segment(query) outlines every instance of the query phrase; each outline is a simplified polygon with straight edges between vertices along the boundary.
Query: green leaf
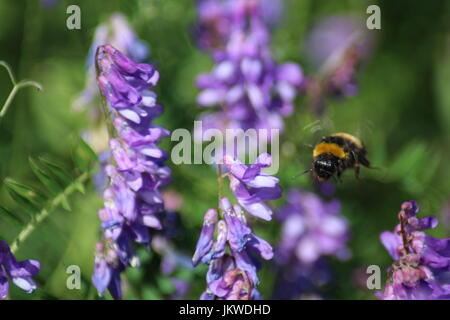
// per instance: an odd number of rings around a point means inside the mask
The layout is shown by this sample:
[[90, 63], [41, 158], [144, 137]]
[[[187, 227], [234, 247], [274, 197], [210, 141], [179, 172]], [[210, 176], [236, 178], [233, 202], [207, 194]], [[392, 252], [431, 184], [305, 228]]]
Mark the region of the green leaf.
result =
[[64, 187], [60, 185], [55, 181], [55, 177], [50, 174], [46, 171], [41, 168], [36, 161], [30, 158], [29, 157], [29, 161], [31, 168], [40, 181], [45, 185], [52, 195], [57, 194], [63, 191]]
[[25, 210], [29, 213], [33, 215], [36, 213], [37, 209], [42, 207], [44, 202], [45, 202], [45, 198], [40, 194], [36, 191], [29, 187], [19, 183], [8, 177], [5, 181], [5, 185], [9, 193], [14, 200]]
[[77, 147], [73, 156], [76, 166], [83, 172], [90, 170], [90, 169], [98, 160], [98, 158], [96, 154], [86, 142], [80, 137], [78, 137], [77, 142]]
[[67, 185], [72, 182], [73, 179], [69, 173], [59, 165], [54, 162], [46, 157], [45, 157], [40, 156], [39, 159], [41, 164], [56, 177], [58, 178], [60, 182], [64, 185]]
[[21, 225], [24, 224], [24, 221], [16, 215], [4, 207], [0, 205], [0, 217], [2, 217], [10, 223], [17, 225]]

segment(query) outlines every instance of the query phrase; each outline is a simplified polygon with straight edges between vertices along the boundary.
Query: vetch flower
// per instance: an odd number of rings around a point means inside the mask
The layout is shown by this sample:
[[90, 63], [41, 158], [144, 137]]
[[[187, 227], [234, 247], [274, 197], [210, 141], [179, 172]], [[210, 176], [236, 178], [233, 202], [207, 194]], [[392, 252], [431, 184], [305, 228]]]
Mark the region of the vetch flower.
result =
[[17, 261], [6, 242], [0, 239], [0, 299], [6, 299], [9, 292], [9, 279], [17, 286], [28, 293], [32, 293], [37, 287], [32, 278], [34, 276], [40, 271], [40, 265], [39, 261], [30, 259], [22, 261]]
[[389, 277], [384, 292], [378, 292], [377, 296], [382, 299], [391, 300], [409, 300], [450, 299], [450, 285], [449, 281], [450, 261], [450, 239], [438, 239], [428, 235], [421, 230], [435, 228], [439, 222], [432, 216], [417, 218], [419, 207], [415, 201], [407, 201], [402, 204], [398, 217], [400, 222], [396, 227], [394, 232], [385, 231], [380, 236], [381, 241], [391, 256], [395, 260], [388, 272]]
[[343, 260], [349, 258], [350, 252], [346, 245], [349, 239], [349, 231], [348, 222], [340, 213], [340, 202], [336, 199], [325, 201], [313, 193], [293, 189], [288, 192], [286, 205], [276, 212], [276, 216], [282, 223], [282, 234], [280, 242], [277, 247], [275, 257], [279, 273], [276, 286], [276, 298], [288, 299], [297, 298], [305, 294], [318, 294], [318, 289], [330, 280], [330, 272], [324, 257], [333, 256]]
[[[233, 25], [233, 20], [235, 12], [240, 5], [237, 0], [199, 0], [197, 3], [197, 23], [194, 29], [194, 33], [198, 45], [201, 49], [214, 52], [218, 50], [223, 50], [230, 36]], [[283, 6], [282, 0], [258, 0], [260, 8], [260, 16], [264, 23], [269, 27], [276, 25], [282, 16]]]
[[346, 259], [349, 254], [346, 244], [349, 239], [349, 234], [348, 223], [345, 218], [340, 215], [340, 202], [336, 199], [326, 202], [316, 195], [312, 193], [295, 190], [289, 190], [287, 197], [287, 205], [277, 212], [277, 216], [283, 221], [282, 232], [283, 235], [279, 247], [280, 258], [287, 260], [292, 253], [301, 264], [313, 264], [320, 256], [329, 255], [342, 259]]
[[[223, 219], [217, 222], [218, 214], [215, 209], [211, 209], [206, 212], [202, 231], [192, 263], [196, 265], [200, 262], [209, 265], [207, 280], [208, 286], [201, 299], [218, 299], [241, 300], [256, 299], [261, 297], [256, 288], [259, 282], [257, 274], [260, 264], [255, 256], [259, 256], [266, 260], [273, 258], [273, 250], [269, 243], [255, 235], [247, 224], [243, 211], [238, 205], [232, 206], [228, 198], [223, 198], [219, 201]], [[217, 239], [213, 239], [215, 228], [217, 232]]]
[[117, 247], [112, 241], [105, 239], [101, 242], [98, 242], [96, 247], [94, 271], [92, 278], [93, 283], [97, 290], [99, 295], [103, 296], [107, 288], [114, 299], [122, 299], [122, 292], [120, 278], [120, 273], [124, 271], [126, 266], [120, 259]]
[[213, 209], [209, 209], [204, 216], [204, 220], [202, 229], [201, 234], [196, 247], [196, 250], [192, 259], [194, 266], [197, 266], [203, 256], [204, 257], [212, 249], [213, 245], [213, 239], [215, 228], [218, 218], [218, 214], [217, 210]]
[[111, 163], [104, 168], [110, 183], [104, 192], [104, 207], [99, 212], [103, 233], [103, 245], [98, 245], [96, 257], [96, 269], [93, 276], [94, 284], [102, 296], [107, 287], [114, 298], [121, 298], [120, 274], [129, 266], [134, 267], [139, 265], [139, 259], [135, 253], [134, 246], [138, 243], [150, 248], [151, 229], [158, 230], [162, 228], [160, 218], [165, 206], [159, 190], [170, 181], [170, 169], [163, 164], [168, 155], [157, 146], [161, 138], [167, 137], [170, 133], [165, 129], [155, 125], [151, 122], [162, 113], [162, 106], [156, 103], [156, 94], [148, 89], [157, 83], [160, 75], [152, 66], [136, 62], [110, 45], [98, 46], [96, 58], [97, 80], [101, 92], [107, 103], [105, 114], [109, 115], [106, 120], [110, 125], [110, 139], [109, 143], [111, 159]]
[[[82, 93], [76, 98], [73, 105], [74, 109], [81, 109], [93, 103], [98, 96], [98, 91], [96, 87], [95, 57], [97, 48], [102, 45], [109, 44], [128, 55], [135, 61], [143, 62], [148, 58], [149, 52], [148, 45], [139, 39], [126, 19], [121, 13], [113, 13], [105, 23], [99, 25], [95, 30], [93, 42], [89, 51], [86, 63], [88, 69], [87, 72], [86, 86]], [[94, 107], [92, 111], [96, 111]]]
[[271, 220], [272, 212], [270, 208], [264, 201], [269, 200], [273, 200], [281, 197], [281, 189], [278, 185], [279, 179], [275, 177], [262, 173], [262, 169], [270, 166], [272, 162], [270, 154], [265, 153], [258, 156], [254, 164], [247, 166], [229, 155], [224, 156], [224, 163], [228, 171], [228, 176], [230, 180], [230, 186], [232, 191], [239, 203], [246, 211], [255, 216], [267, 220]]
[[[226, 128], [257, 129], [283, 129], [283, 118], [293, 112], [293, 102], [304, 81], [302, 70], [297, 64], [289, 63], [278, 65], [273, 61], [269, 47], [270, 35], [266, 24], [262, 17], [262, 6], [264, 2], [252, 0], [236, 0], [224, 2], [207, 2], [204, 6], [212, 6], [216, 9], [209, 11], [214, 17], [210, 19], [215, 23], [206, 23], [203, 29], [221, 30], [212, 34], [218, 35], [210, 37], [218, 40], [222, 45], [213, 52], [215, 65], [210, 73], [200, 75], [197, 79], [197, 85], [200, 90], [197, 100], [200, 106], [216, 108], [208, 116], [200, 115], [203, 121], [213, 121], [204, 124], [204, 128], [215, 127], [221, 130], [223, 125], [218, 126], [216, 119], [220, 119]], [[201, 15], [208, 15], [201, 8]], [[224, 7], [226, 13], [214, 13], [222, 11]], [[210, 39], [206, 42], [215, 42]]]
[[371, 52], [373, 45], [372, 35], [368, 32], [363, 19], [358, 19], [352, 16], [332, 16], [321, 20], [314, 25], [307, 38], [305, 47], [306, 53], [308, 59], [316, 69], [317, 75], [306, 79], [305, 84], [309, 99], [314, 111], [319, 114], [323, 112], [325, 97], [330, 96], [336, 98], [353, 96], [358, 92], [358, 88], [356, 80], [356, 73], [361, 63], [365, 61]]

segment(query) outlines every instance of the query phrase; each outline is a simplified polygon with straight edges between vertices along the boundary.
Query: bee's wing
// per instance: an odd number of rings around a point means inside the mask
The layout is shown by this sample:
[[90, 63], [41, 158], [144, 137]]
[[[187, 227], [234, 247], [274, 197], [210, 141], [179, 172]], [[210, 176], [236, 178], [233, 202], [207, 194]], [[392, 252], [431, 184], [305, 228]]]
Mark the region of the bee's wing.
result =
[[303, 143], [311, 148], [309, 149], [313, 149], [316, 144], [324, 137], [332, 133], [334, 129], [334, 125], [333, 121], [329, 118], [323, 118], [312, 122], [308, 124], [302, 128], [302, 134], [305, 138]]

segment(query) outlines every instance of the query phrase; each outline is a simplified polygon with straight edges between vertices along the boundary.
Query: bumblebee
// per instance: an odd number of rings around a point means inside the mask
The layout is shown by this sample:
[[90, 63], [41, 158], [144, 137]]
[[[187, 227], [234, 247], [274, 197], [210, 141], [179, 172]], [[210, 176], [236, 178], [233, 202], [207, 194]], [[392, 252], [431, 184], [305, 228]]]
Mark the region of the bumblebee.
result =
[[338, 179], [345, 169], [355, 168], [355, 176], [359, 179], [360, 166], [362, 165], [371, 169], [370, 163], [366, 157], [366, 149], [359, 139], [347, 133], [337, 133], [323, 138], [313, 149], [313, 157], [312, 168], [308, 171], [312, 171], [314, 176], [318, 178], [319, 181], [325, 181], [336, 174]]

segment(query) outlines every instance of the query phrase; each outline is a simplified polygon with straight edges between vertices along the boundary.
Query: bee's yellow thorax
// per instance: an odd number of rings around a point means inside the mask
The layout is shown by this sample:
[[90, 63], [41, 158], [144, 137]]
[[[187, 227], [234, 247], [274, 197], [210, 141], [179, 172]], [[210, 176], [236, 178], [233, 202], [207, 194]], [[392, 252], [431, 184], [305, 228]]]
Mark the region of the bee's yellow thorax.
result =
[[322, 142], [317, 145], [316, 146], [313, 151], [313, 157], [316, 157], [324, 153], [330, 153], [336, 156], [337, 157], [342, 159], [347, 157], [347, 155], [343, 148], [336, 144], [334, 143]]

